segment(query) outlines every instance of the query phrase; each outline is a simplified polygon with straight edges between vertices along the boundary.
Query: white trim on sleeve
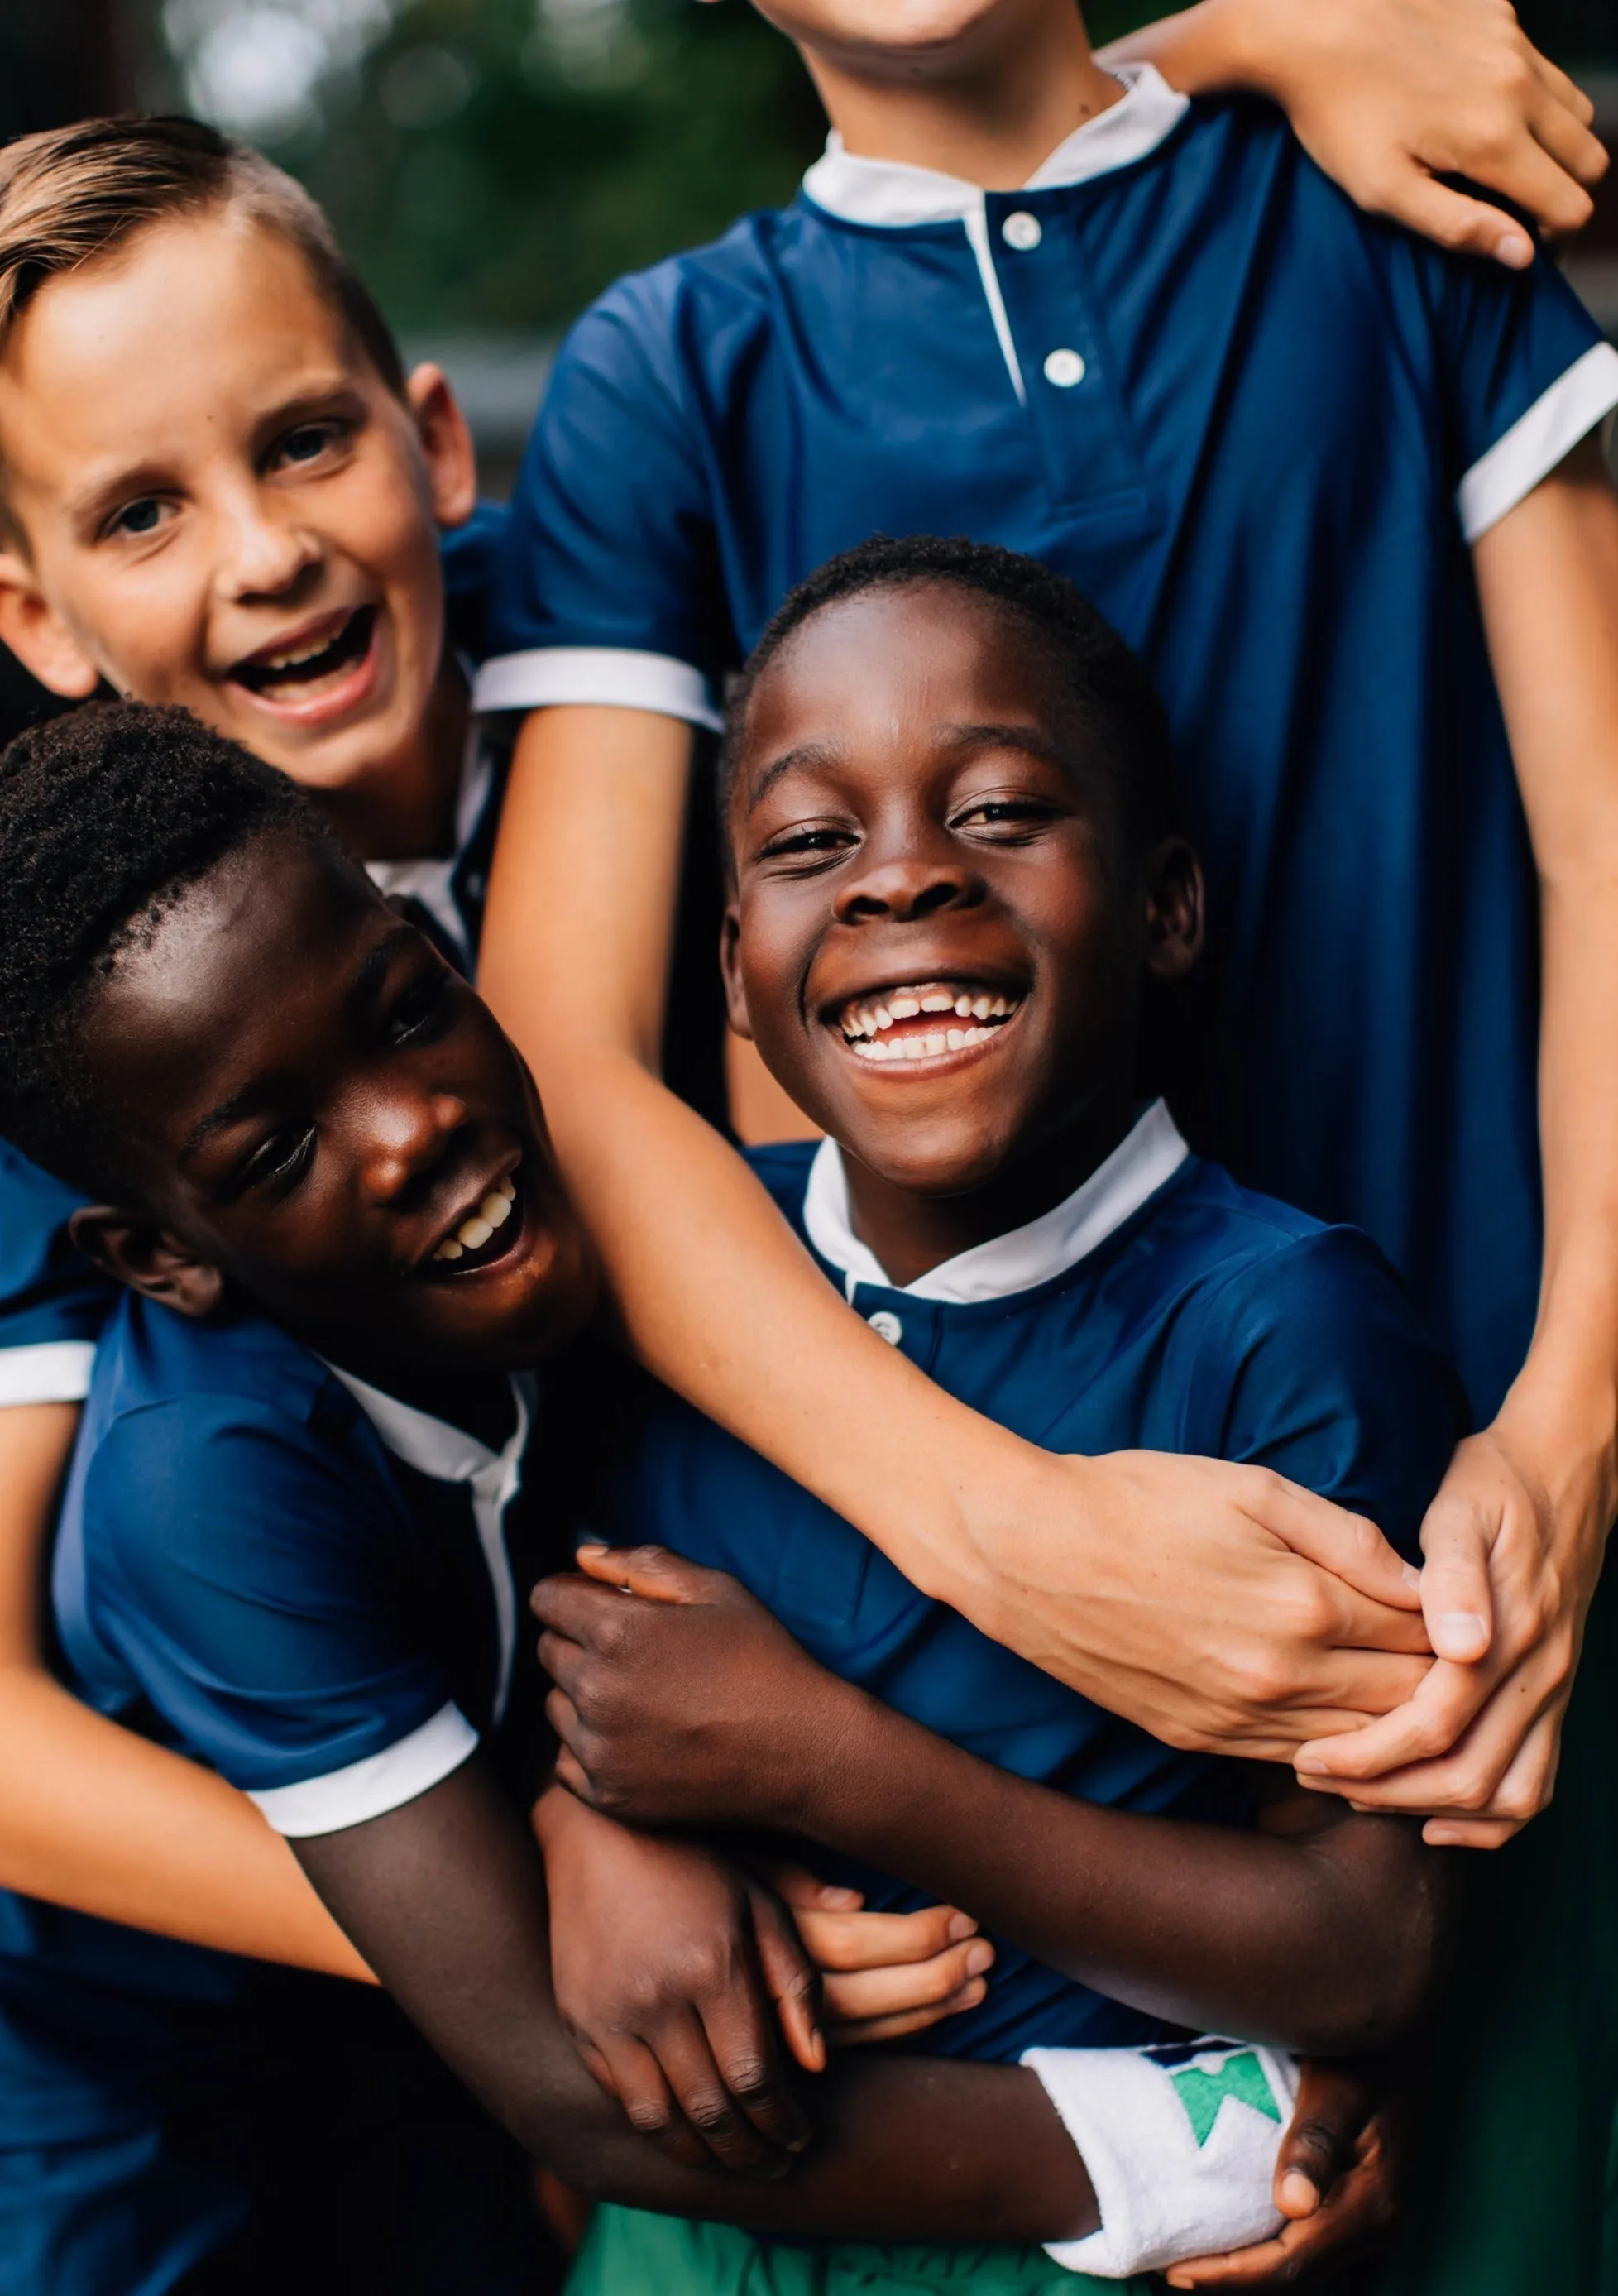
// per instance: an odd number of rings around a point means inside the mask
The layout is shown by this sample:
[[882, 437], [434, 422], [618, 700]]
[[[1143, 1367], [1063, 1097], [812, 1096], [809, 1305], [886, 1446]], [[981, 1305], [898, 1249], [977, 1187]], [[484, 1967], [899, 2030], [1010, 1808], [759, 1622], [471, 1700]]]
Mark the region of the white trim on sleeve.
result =
[[1455, 497], [1464, 537], [1470, 545], [1522, 501], [1618, 403], [1618, 348], [1606, 342], [1590, 346], [1475, 463], [1461, 480]]
[[83, 1401], [88, 1392], [95, 1353], [94, 1341], [73, 1340], [42, 1342], [0, 1349], [0, 1406]]
[[484, 712], [579, 704], [630, 708], [679, 718], [716, 732], [724, 723], [706, 678], [694, 665], [655, 653], [619, 648], [558, 646], [535, 649], [494, 658], [480, 666], [473, 685], [473, 707]]
[[327, 1775], [281, 1787], [250, 1792], [248, 1796], [275, 1831], [290, 1838], [318, 1836], [341, 1831], [391, 1811], [415, 1799], [459, 1768], [478, 1744], [478, 1733], [452, 1702], [394, 1745]]

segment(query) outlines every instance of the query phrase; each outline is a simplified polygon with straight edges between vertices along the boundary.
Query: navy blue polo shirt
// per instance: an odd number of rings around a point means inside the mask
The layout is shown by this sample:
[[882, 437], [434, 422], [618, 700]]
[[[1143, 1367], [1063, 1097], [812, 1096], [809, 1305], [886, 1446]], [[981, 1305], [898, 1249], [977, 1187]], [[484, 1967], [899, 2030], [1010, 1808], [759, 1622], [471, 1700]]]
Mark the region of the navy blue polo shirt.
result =
[[968, 534], [1037, 554], [1073, 578], [1143, 656], [1166, 703], [1178, 750], [1182, 824], [1200, 847], [1211, 890], [1202, 1011], [1166, 1073], [1195, 1140], [1249, 1185], [1370, 1233], [1399, 1267], [1488, 1415], [1525, 1351], [1538, 1290], [1540, 1185], [1535, 1130], [1536, 931], [1530, 851], [1484, 644], [1467, 545], [1512, 508], [1618, 400], [1618, 358], [1550, 265], [1520, 275], [1442, 251], [1358, 210], [1306, 158], [1279, 114], [1249, 101], [1189, 106], [1148, 68], [1127, 72], [1124, 99], [1071, 135], [1020, 192], [986, 193], [952, 177], [829, 150], [786, 209], [747, 217], [719, 242], [618, 283], [578, 323], [563, 347], [527, 455], [496, 591], [492, 650], [477, 690], [487, 709], [611, 702], [716, 724], [724, 684], [794, 582], [872, 532]]
[[[1421, 1331], [1404, 1290], [1369, 1241], [1242, 1190], [1220, 1168], [1189, 1155], [1161, 1102], [1075, 1194], [1031, 1226], [961, 1255], [904, 1290], [895, 1288], [851, 1229], [840, 1153], [831, 1143], [756, 1152], [751, 1160], [787, 1215], [861, 1315], [949, 1393], [1045, 1449], [1095, 1454], [1138, 1447], [1259, 1463], [1380, 1521], [1403, 1553], [1415, 1556], [1419, 1521], [1466, 1423], [1457, 1379]], [[1175, 1751], [1057, 1682], [917, 1589], [858, 1530], [682, 1402], [659, 1393], [620, 1495], [620, 1537], [652, 1540], [740, 1578], [821, 1662], [912, 1718], [997, 1766], [1106, 1806], [1214, 1823], [1241, 1823], [1255, 1775], [1250, 1766]], [[906, 2049], [1011, 2061], [1030, 2046], [1116, 2046], [1169, 2037], [1159, 2021], [1074, 1983], [1002, 1942], [985, 2003], [906, 2042]], [[834, 1861], [831, 1871], [864, 1890], [872, 1906], [908, 1911], [928, 1899], [893, 1879]]]

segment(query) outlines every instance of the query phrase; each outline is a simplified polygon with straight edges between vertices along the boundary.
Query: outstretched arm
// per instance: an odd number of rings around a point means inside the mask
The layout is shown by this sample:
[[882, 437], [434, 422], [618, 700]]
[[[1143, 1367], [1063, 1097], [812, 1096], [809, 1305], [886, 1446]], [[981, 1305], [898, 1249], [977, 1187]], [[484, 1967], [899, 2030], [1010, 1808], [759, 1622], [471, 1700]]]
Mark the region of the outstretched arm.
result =
[[686, 726], [633, 709], [567, 707], [536, 712], [519, 738], [491, 882], [479, 985], [535, 1070], [563, 1170], [601, 1253], [612, 1294], [637, 1352], [659, 1376], [858, 1526], [917, 1584], [1033, 1661], [1172, 1742], [1289, 1760], [1299, 1739], [1384, 1711], [1412, 1689], [1426, 1668], [1410, 1574], [1370, 1524], [1260, 1468], [1135, 1453], [1091, 1461], [1042, 1454], [946, 1397], [843, 1305], [731, 1146], [663, 1086], [656, 1071], [691, 740]]
[[1033, 2076], [1016, 2068], [867, 2058], [838, 2060], [805, 2098], [814, 2141], [795, 2163], [775, 2155], [772, 2176], [727, 2177], [699, 2167], [694, 2143], [677, 2158], [645, 2141], [585, 2070], [557, 2019], [549, 1973], [543, 1876], [534, 1842], [474, 1759], [415, 1801], [362, 1825], [298, 1843], [298, 1855], [328, 1905], [434, 2046], [534, 2156], [569, 2183], [599, 2196], [676, 2214], [743, 2222], [758, 2229], [866, 2238], [1041, 2242], [1083, 2235], [1098, 2220], [1084, 2168]]
[[321, 1904], [286, 1846], [244, 1797], [208, 1771], [94, 1713], [61, 1685], [45, 1666], [40, 1644], [43, 1570], [56, 1499], [77, 1426], [77, 1406], [53, 1402], [0, 1408], [0, 1738], [8, 1758], [0, 1767], [0, 1887], [195, 1943], [341, 1976], [368, 1978], [364, 1961]]
[[587, 1555], [593, 1577], [557, 1577], [535, 1590], [543, 1661], [556, 1684], [548, 1711], [564, 1742], [557, 1775], [598, 1809], [653, 1825], [732, 1824], [801, 1835], [951, 1898], [1047, 1965], [1148, 2013], [1202, 2030], [1232, 2032], [1310, 2054], [1353, 2054], [1388, 2046], [1419, 2012], [1432, 1975], [1441, 1928], [1440, 1855], [1422, 1849], [1413, 1827], [1337, 1808], [1322, 1827], [1320, 1801], [1288, 1786], [1253, 1830], [1201, 1825], [1099, 1807], [990, 1766], [822, 1669], [733, 1578], [652, 1549]]
[[1538, 1319], [1531, 1350], [1493, 1425], [1463, 1444], [1424, 1525], [1424, 1599], [1439, 1660], [1410, 1703], [1361, 1734], [1307, 1751], [1303, 1767], [1312, 1779], [1381, 1808], [1433, 1813], [1429, 1840], [1494, 1847], [1549, 1801], [1582, 1631], [1618, 1500], [1618, 501], [1594, 437], [1475, 544], [1475, 562], [1493, 663], [1532, 840], [1540, 890], [1542, 958], [1540, 1119], [1546, 1238]]
[[1100, 52], [1102, 61], [1151, 60], [1173, 86], [1193, 94], [1243, 88], [1270, 96], [1287, 111], [1296, 135], [1318, 163], [1366, 209], [1387, 216], [1444, 246], [1524, 268], [1533, 259], [1533, 241], [1516, 217], [1442, 179], [1461, 176], [1515, 204], [1552, 237], [1580, 231], [1592, 214], [1591, 191], [1606, 174], [1606, 154], [1590, 127], [1594, 108], [1573, 82], [1532, 46], [1506, 0], [1203, 0]]

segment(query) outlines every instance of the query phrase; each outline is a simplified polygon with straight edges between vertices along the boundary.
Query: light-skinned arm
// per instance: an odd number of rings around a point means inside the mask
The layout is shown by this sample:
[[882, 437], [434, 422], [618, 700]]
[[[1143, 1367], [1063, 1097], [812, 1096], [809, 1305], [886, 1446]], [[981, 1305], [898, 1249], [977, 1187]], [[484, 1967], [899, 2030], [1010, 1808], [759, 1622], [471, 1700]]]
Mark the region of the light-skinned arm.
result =
[[1463, 1444], [1424, 1524], [1424, 1601], [1434, 1646], [1443, 1654], [1409, 1704], [1360, 1734], [1305, 1751], [1301, 1774], [1378, 1808], [1434, 1812], [1428, 1840], [1494, 1847], [1547, 1802], [1554, 1783], [1562, 1721], [1618, 1495], [1618, 501], [1594, 437], [1475, 544], [1475, 564], [1494, 668], [1530, 832], [1540, 895], [1542, 974], [1540, 1105], [1546, 1235], [1538, 1318], [1530, 1353], [1494, 1424]]
[[8, 1754], [0, 1769], [0, 1886], [187, 1941], [356, 1980], [370, 1978], [363, 1959], [324, 1908], [286, 1846], [244, 1797], [209, 1772], [95, 1714], [59, 1685], [45, 1666], [40, 1646], [43, 1559], [78, 1414], [74, 1404], [53, 1403], [0, 1408], [0, 1740]]
[[1554, 237], [1581, 230], [1592, 212], [1590, 193], [1605, 174], [1608, 158], [1590, 127], [1594, 110], [1586, 95], [1529, 41], [1507, 0], [1205, 0], [1099, 52], [1100, 62], [1153, 61], [1172, 85], [1193, 95], [1241, 88], [1268, 95], [1283, 108], [1304, 148], [1366, 209], [1385, 215], [1446, 247], [1524, 268], [1533, 259], [1533, 242], [1519, 218], [1440, 179], [1457, 176], [1503, 195]]
[[563, 1170], [601, 1252], [611, 1294], [637, 1352], [657, 1374], [858, 1525], [914, 1583], [1027, 1658], [1170, 1742], [1290, 1761], [1299, 1741], [1384, 1712], [1412, 1691], [1426, 1666], [1414, 1578], [1369, 1523], [1259, 1467], [1140, 1453], [1066, 1459], [1038, 1451], [947, 1398], [842, 1304], [733, 1149], [659, 1082], [657, 1067], [691, 751], [688, 728], [656, 713], [580, 705], [535, 712], [519, 734], [491, 880], [479, 985], [535, 1070]]

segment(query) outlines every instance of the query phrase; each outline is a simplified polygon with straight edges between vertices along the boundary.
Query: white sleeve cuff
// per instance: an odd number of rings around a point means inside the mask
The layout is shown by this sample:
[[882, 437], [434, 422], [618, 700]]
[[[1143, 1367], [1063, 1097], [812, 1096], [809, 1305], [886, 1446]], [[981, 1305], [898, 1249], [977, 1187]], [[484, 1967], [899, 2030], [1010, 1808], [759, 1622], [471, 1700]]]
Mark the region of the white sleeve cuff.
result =
[[58, 1341], [0, 1349], [0, 1406], [61, 1402], [83, 1402], [89, 1390], [95, 1352], [94, 1342], [86, 1341]]
[[1463, 536], [1469, 545], [1517, 505], [1618, 403], [1618, 349], [1607, 342], [1592, 346], [1482, 455], [1463, 478], [1456, 494]]
[[679, 718], [716, 732], [723, 729], [723, 719], [703, 674], [692, 665], [658, 654], [618, 648], [556, 646], [503, 655], [483, 663], [473, 682], [473, 707], [481, 713], [571, 704], [588, 704], [633, 709]]
[[1271, 2237], [1282, 2221], [1271, 2197], [1276, 2161], [1295, 2101], [1299, 2075], [1295, 2059], [1269, 2048], [1209, 2038], [1189, 2049], [1033, 2049], [1020, 2062], [1036, 2074], [1086, 2166], [1101, 2218], [1098, 2231], [1076, 2241], [1048, 2244], [1047, 2252], [1062, 2267], [1112, 2280], [1164, 2269], [1193, 2258], [1226, 2252]]
[[281, 1787], [249, 1792], [248, 1796], [275, 1831], [290, 1838], [317, 1836], [345, 1830], [413, 1801], [462, 1766], [478, 1743], [478, 1734], [452, 1702], [396, 1744], [327, 1775]]

